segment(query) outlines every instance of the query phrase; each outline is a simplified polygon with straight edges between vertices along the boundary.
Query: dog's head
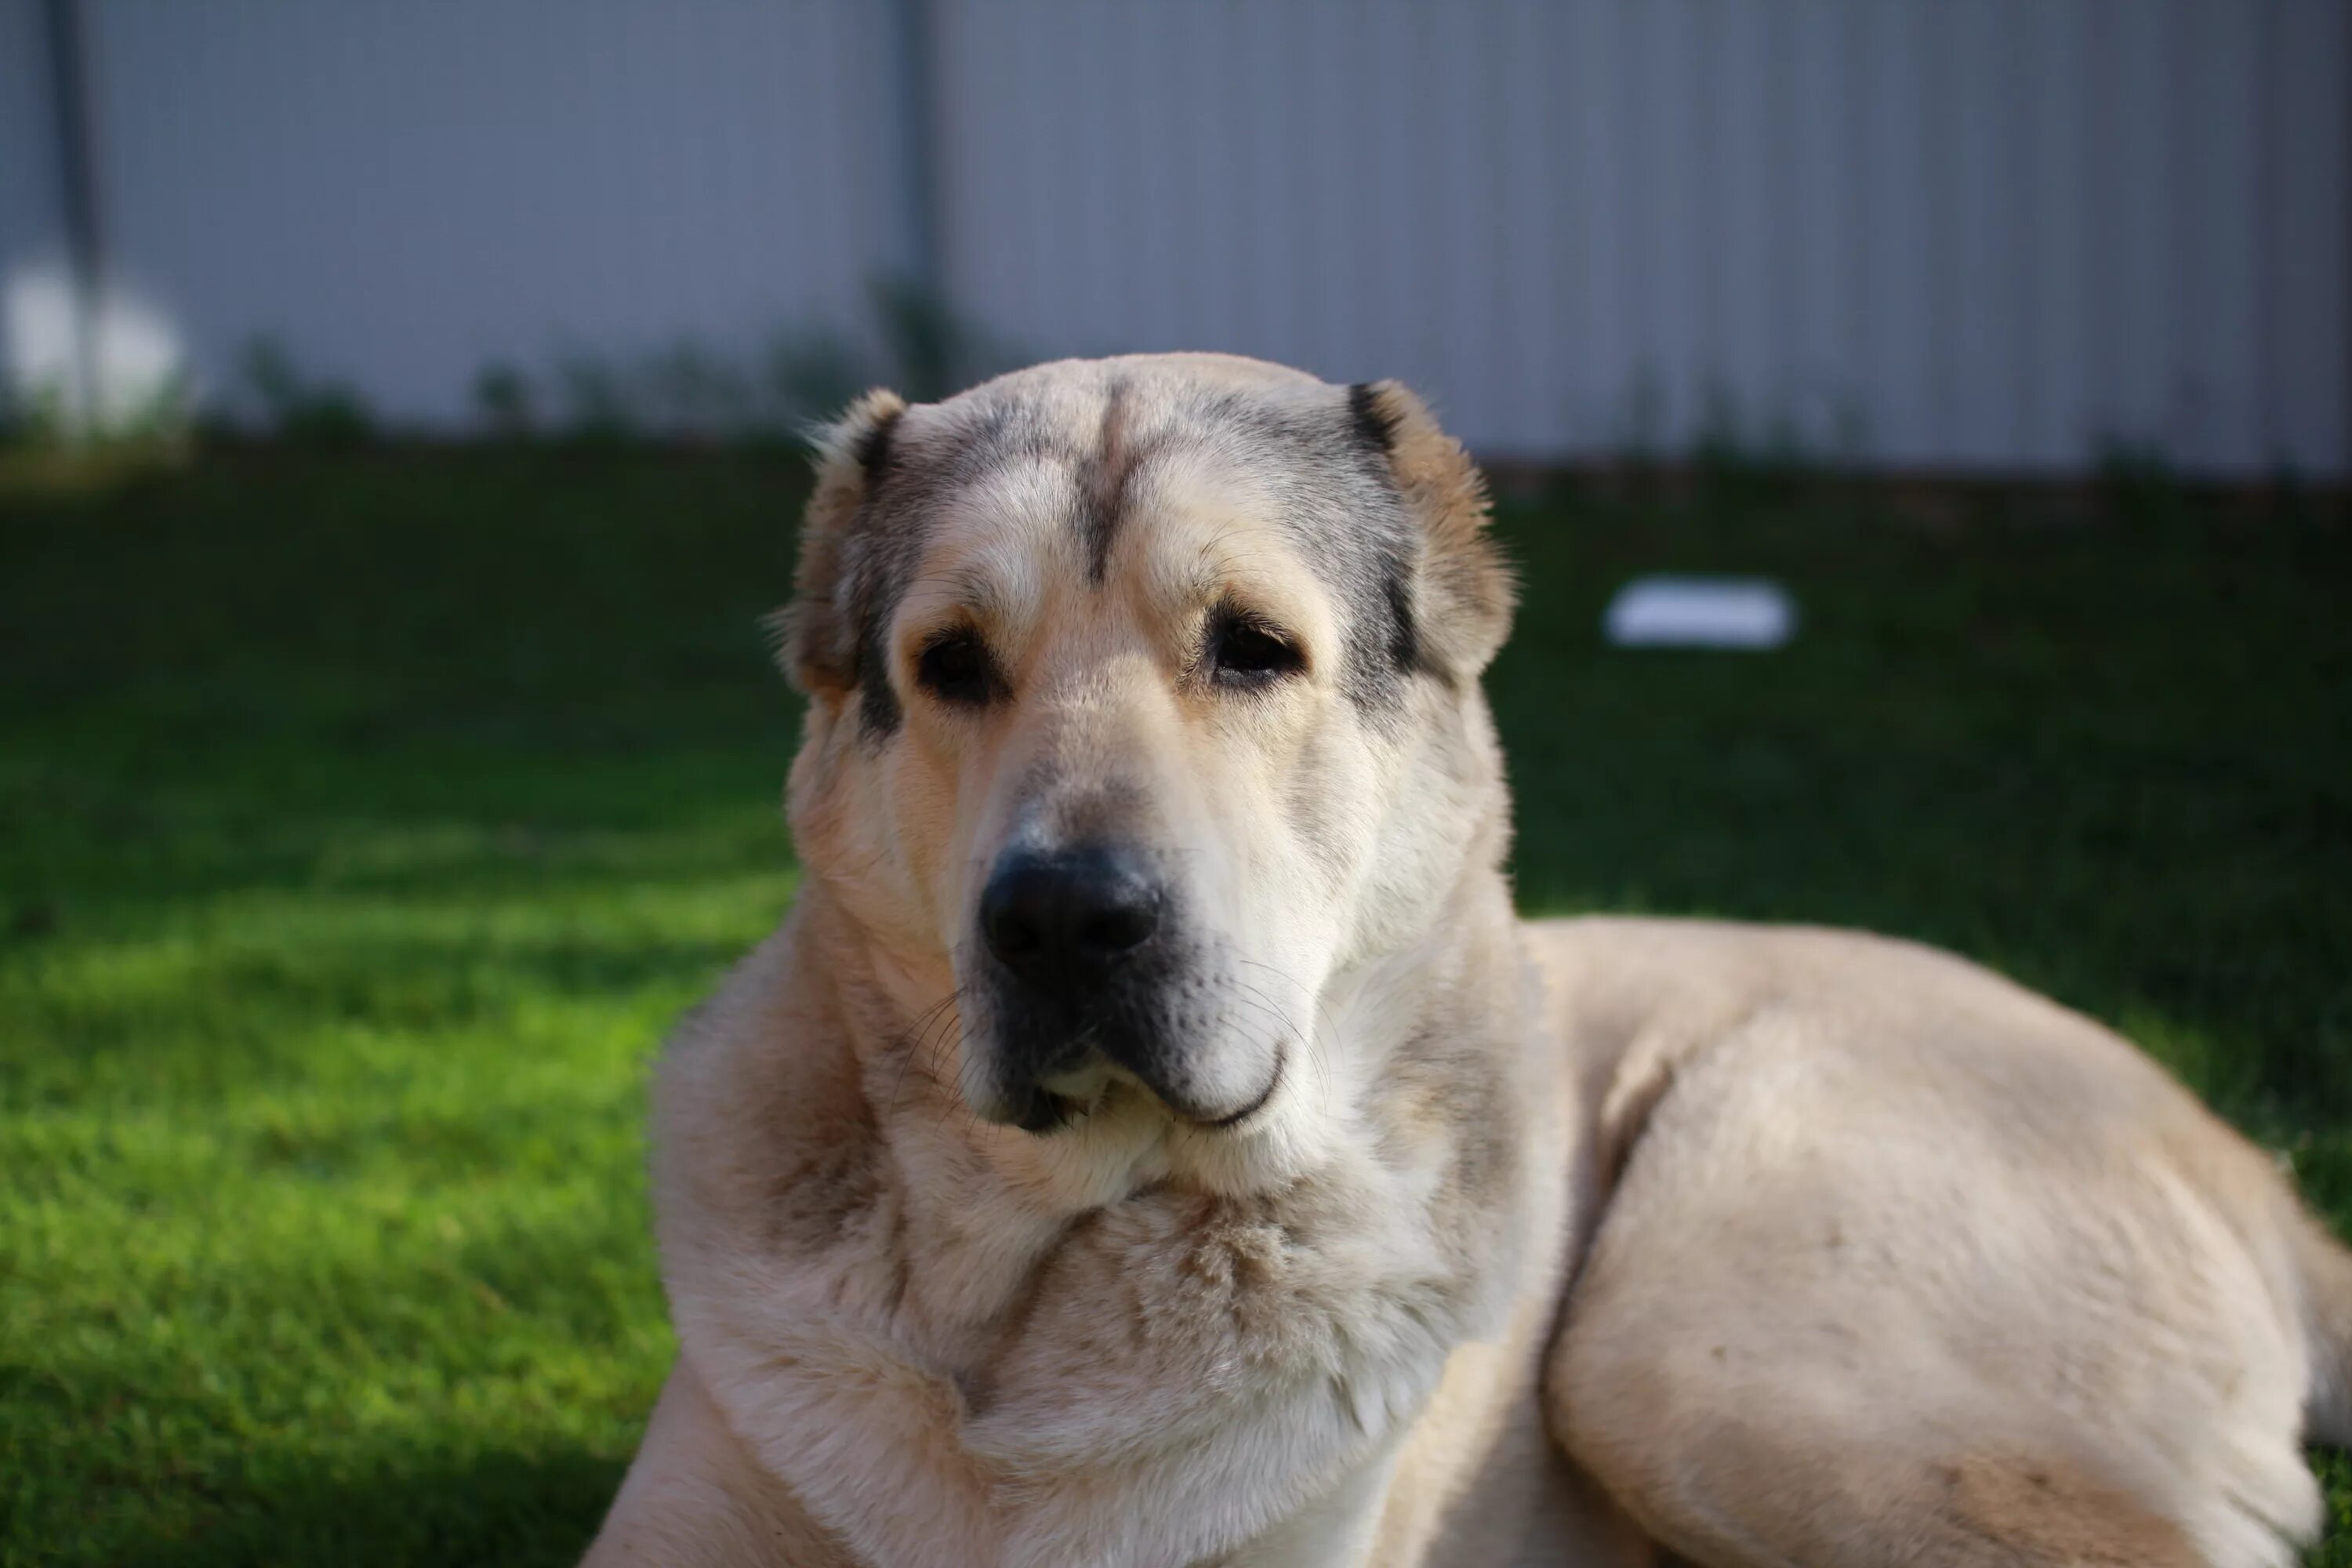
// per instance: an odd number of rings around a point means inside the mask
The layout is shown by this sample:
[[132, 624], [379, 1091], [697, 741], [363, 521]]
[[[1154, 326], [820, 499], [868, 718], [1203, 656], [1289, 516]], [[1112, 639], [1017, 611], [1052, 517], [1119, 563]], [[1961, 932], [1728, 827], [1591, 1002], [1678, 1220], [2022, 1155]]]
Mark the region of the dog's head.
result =
[[1204, 1129], [1252, 1126], [1299, 1094], [1319, 1007], [1335, 979], [1426, 939], [1465, 878], [1492, 869], [1505, 833], [1499, 765], [1476, 679], [1507, 630], [1511, 586], [1486, 532], [1478, 474], [1412, 395], [1393, 383], [1339, 387], [1276, 366], [1218, 355], [1176, 355], [1044, 364], [929, 406], [869, 394], [827, 435], [805, 525], [796, 602], [785, 621], [785, 660], [812, 701], [790, 797], [802, 857], [905, 992], [952, 994], [961, 1020], [959, 1088], [980, 1116], [1045, 1132], [1111, 1093], [1148, 1096], [1157, 1113]]

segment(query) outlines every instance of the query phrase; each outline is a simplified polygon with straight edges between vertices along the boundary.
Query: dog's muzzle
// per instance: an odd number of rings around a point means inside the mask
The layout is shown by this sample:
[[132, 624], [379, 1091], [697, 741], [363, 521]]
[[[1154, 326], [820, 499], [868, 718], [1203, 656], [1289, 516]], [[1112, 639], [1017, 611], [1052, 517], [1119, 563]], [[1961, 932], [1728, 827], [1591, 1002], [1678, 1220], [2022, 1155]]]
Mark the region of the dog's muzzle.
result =
[[983, 888], [977, 910], [979, 932], [985, 952], [995, 1081], [1004, 1118], [1032, 1131], [1047, 1131], [1066, 1120], [1075, 1106], [1046, 1085], [1108, 1068], [1125, 1072], [1180, 1110], [1183, 1024], [1179, 1016], [1185, 964], [1172, 891], [1146, 851], [1116, 842], [1096, 841], [1048, 847], [1016, 847], [1003, 853]]

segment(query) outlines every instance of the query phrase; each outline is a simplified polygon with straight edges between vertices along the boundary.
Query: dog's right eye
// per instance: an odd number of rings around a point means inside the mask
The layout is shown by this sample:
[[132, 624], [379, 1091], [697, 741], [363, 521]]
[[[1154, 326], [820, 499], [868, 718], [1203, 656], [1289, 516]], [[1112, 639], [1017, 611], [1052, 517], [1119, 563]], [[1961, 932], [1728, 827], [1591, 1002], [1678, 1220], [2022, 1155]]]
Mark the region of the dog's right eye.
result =
[[989, 702], [999, 684], [988, 652], [976, 635], [967, 630], [940, 634], [925, 646], [918, 658], [917, 676], [921, 686], [942, 700], [958, 705], [978, 707]]
[[1208, 653], [1213, 677], [1225, 684], [1258, 689], [1302, 670], [1306, 662], [1297, 646], [1263, 621], [1228, 607], [1213, 616], [1209, 634]]

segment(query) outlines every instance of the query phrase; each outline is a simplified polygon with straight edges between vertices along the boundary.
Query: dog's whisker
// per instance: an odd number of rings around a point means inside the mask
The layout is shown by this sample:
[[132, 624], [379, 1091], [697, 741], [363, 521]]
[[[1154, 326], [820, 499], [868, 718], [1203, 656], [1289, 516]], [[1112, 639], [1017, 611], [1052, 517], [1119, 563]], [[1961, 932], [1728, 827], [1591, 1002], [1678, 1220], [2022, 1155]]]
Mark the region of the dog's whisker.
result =
[[919, 1016], [918, 1022], [900, 1041], [900, 1061], [890, 1095], [886, 1103], [887, 1114], [895, 1116], [907, 1075], [917, 1057], [922, 1052], [924, 1037], [939, 1026], [939, 1020], [944, 1016], [952, 1016], [961, 997], [961, 988], [950, 992]]

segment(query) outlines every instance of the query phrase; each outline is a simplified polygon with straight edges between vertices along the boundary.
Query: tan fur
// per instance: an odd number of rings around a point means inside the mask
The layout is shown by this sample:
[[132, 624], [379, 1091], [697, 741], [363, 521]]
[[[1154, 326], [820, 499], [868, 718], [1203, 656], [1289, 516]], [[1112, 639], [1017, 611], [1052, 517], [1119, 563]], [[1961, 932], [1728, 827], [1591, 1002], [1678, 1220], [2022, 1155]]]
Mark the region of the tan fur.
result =
[[[1217, 355], [1040, 366], [935, 406], [871, 395], [824, 443], [784, 654], [812, 704], [789, 795], [807, 879], [793, 914], [677, 1032], [655, 1086], [655, 1202], [681, 1359], [589, 1562], [894, 1568], [982, 1564], [1283, 1565], [1760, 1563], [2279, 1563], [2316, 1522], [2316, 1493], [2296, 1449], [2306, 1403], [2341, 1429], [2352, 1268], [2252, 1150], [2115, 1036], [1953, 958], [1873, 937], [1676, 922], [1517, 923], [1502, 877], [1507, 802], [1477, 674], [1503, 635], [1511, 602], [1475, 470], [1411, 395], [1389, 383], [1347, 396], [1298, 373]], [[1064, 1074], [1075, 1123], [1041, 1135], [1003, 1125], [1007, 1039], [976, 978], [972, 913], [986, 867], [1023, 835], [1122, 834], [1160, 851], [1203, 931], [1192, 986], [1210, 997], [1166, 1083], [1110, 1067]], [[1304, 669], [1244, 697], [1204, 679], [1197, 651], [1213, 607], [1238, 596], [1298, 639]], [[940, 627], [972, 627], [1003, 665], [1002, 698], [955, 709], [920, 689], [916, 666]], [[1369, 556], [1347, 530], [1394, 526], [1403, 544]], [[1404, 603], [1412, 636], [1367, 623]]]
[[[2269, 1164], [2118, 1037], [1960, 961], [1907, 944], [1842, 933], [1664, 922], [1594, 921], [1534, 928], [1573, 1048], [1615, 1058], [1637, 1126], [1603, 1129], [1631, 1151], [1580, 1273], [1548, 1379], [1557, 1427], [1570, 1448], [1660, 1536], [1701, 1562], [1886, 1562], [1890, 1540], [1916, 1542], [1921, 1561], [1952, 1561], [1993, 1520], [2008, 1562], [2163, 1561], [2144, 1537], [2159, 1523], [2194, 1543], [2201, 1563], [2278, 1563], [2316, 1523], [2318, 1499], [2295, 1447], [2312, 1373], [2299, 1215]], [[2143, 1544], [2092, 1550], [2101, 1531]]]

